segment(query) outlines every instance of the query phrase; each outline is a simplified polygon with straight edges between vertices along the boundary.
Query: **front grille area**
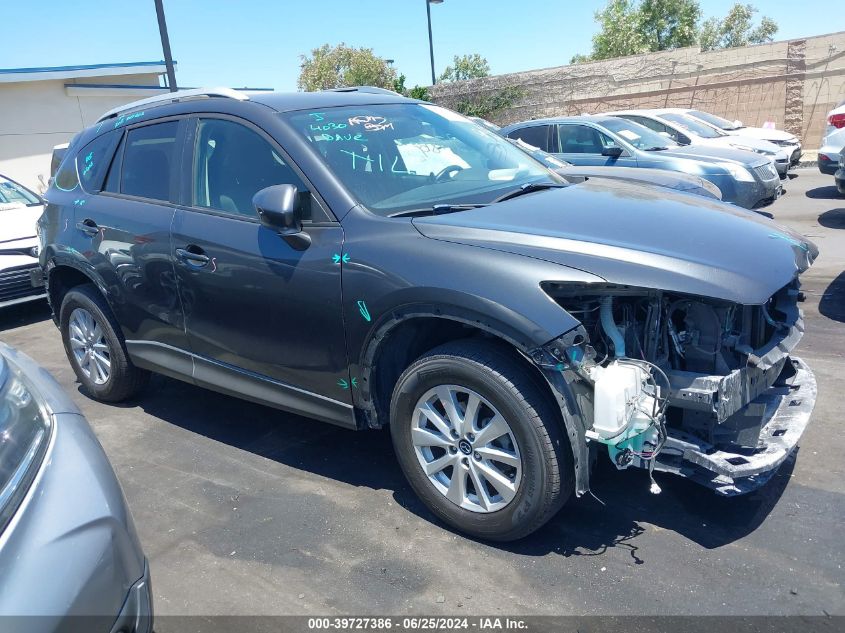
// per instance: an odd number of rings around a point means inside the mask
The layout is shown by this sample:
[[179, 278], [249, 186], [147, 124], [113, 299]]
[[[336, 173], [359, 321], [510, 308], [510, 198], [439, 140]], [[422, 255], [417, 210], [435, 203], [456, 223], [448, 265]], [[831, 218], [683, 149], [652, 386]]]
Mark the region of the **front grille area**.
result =
[[773, 163], [769, 162], [758, 166], [753, 168], [754, 173], [762, 180], [765, 181], [772, 180], [779, 177]]
[[5, 270], [0, 273], [0, 303], [30, 296], [38, 296], [44, 294], [45, 291], [43, 286], [33, 287], [31, 279], [31, 271], [40, 269], [37, 264], [17, 267]]

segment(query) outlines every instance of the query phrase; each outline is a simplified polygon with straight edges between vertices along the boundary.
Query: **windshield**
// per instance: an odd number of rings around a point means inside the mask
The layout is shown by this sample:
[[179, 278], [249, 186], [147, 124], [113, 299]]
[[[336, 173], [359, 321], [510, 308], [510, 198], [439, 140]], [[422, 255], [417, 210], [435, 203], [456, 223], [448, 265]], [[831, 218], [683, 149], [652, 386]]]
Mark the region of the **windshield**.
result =
[[733, 122], [718, 116], [709, 113], [693, 110], [688, 113], [694, 117], [706, 122], [723, 130], [733, 130], [741, 128]]
[[716, 138], [727, 135], [713, 127], [686, 115], [685, 114], [671, 113], [663, 113], [659, 114], [660, 118], [676, 124], [685, 130], [703, 138]]
[[678, 144], [670, 138], [662, 135], [638, 123], [627, 119], [612, 117], [613, 118], [601, 119], [600, 125], [610, 131], [615, 133], [638, 150], [651, 151], [662, 149], [666, 149], [679, 146]]
[[409, 210], [430, 208], [434, 205], [479, 205], [491, 203], [504, 194], [530, 183], [566, 183], [563, 179], [504, 139], [460, 115], [444, 108], [427, 104], [400, 103], [332, 108], [317, 112], [283, 114], [298, 134], [303, 136], [350, 193], [372, 212], [386, 216]]
[[16, 206], [32, 206], [42, 204], [38, 196], [21, 185], [4, 177], [0, 176], [0, 209], [7, 208], [12, 208]]

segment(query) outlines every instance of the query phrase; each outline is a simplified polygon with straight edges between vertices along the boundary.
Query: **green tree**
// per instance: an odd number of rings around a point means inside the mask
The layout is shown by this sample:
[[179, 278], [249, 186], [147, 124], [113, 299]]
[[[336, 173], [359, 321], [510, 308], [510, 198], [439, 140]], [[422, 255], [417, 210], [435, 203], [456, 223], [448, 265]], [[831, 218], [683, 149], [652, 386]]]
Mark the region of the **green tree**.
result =
[[643, 0], [639, 8], [638, 20], [640, 33], [647, 47], [650, 52], [687, 47], [695, 45], [698, 37], [698, 25], [701, 15], [701, 11], [698, 0]]
[[702, 16], [699, 0], [609, 0], [604, 8], [594, 14], [600, 30], [593, 38], [591, 55], [580, 54], [573, 56], [570, 63], [606, 59], [691, 46], [698, 42], [703, 50], [740, 46], [771, 41], [778, 28], [776, 23], [765, 16], [757, 27], [752, 27], [752, 19], [757, 10], [753, 5], [737, 3], [730, 10], [724, 19], [710, 18], [699, 24]]
[[724, 19], [710, 18], [702, 24], [699, 39], [700, 49], [704, 51], [722, 48], [731, 48], [763, 43], [771, 42], [778, 30], [778, 25], [768, 17], [762, 17], [759, 26], [752, 26], [753, 17], [757, 10], [753, 5], [736, 3], [731, 8]]
[[477, 78], [487, 77], [490, 73], [490, 69], [488, 61], [483, 57], [478, 54], [469, 54], [471, 55], [454, 56], [453, 61], [453, 65], [448, 66], [441, 75], [439, 79], [440, 82], [447, 82], [460, 81]]
[[588, 59], [595, 60], [614, 58], [647, 52], [648, 48], [645, 38], [640, 28], [640, 14], [638, 5], [632, 0], [610, 0], [603, 10], [596, 12], [595, 19], [600, 25], [600, 31], [592, 39], [593, 50]]
[[375, 55], [371, 49], [350, 47], [342, 43], [333, 47], [327, 44], [312, 50], [310, 56], [301, 55], [300, 74], [298, 80], [298, 88], [305, 91], [312, 91], [362, 85], [368, 85], [390, 89], [395, 89], [396, 72], [386, 60]]

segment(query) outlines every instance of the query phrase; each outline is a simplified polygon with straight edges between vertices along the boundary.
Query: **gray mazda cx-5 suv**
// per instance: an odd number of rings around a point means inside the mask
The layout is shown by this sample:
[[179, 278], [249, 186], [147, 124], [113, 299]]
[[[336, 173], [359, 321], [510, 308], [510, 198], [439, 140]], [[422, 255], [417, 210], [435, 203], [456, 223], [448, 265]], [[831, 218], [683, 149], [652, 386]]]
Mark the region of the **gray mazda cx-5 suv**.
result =
[[548, 520], [570, 497], [589, 491], [591, 458], [604, 453], [618, 469], [636, 467], [688, 477], [725, 495], [742, 494], [763, 484], [795, 448], [815, 402], [814, 374], [792, 353], [803, 332], [797, 279], [819, 253], [807, 239], [763, 217], [714, 200], [612, 182], [569, 184], [509, 142], [450, 110], [377, 89], [359, 88], [324, 92], [243, 94], [224, 89], [188, 91], [137, 102], [107, 114], [74, 139], [48, 193], [39, 229], [48, 294], [69, 360], [87, 393], [102, 401], [120, 401], [139, 393], [151, 370], [208, 388], [353, 429], [389, 427], [397, 458], [410, 484], [438, 518], [474, 536], [502, 540], [524, 537]]

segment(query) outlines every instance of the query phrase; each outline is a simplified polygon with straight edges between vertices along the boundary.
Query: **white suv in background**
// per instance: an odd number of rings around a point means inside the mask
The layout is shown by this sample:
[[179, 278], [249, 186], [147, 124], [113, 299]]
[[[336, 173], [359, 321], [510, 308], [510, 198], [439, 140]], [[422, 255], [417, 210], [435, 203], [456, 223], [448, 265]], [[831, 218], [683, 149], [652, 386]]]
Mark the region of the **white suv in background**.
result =
[[820, 147], [818, 157], [818, 165], [821, 172], [832, 176], [837, 171], [840, 152], [845, 148], [845, 99], [837, 107], [829, 112], [827, 116], [827, 128]]
[[767, 141], [784, 149], [789, 156], [790, 166], [797, 165], [802, 155], [802, 145], [798, 138], [791, 133], [773, 128], [753, 127], [746, 126], [740, 121], [730, 121], [716, 115], [699, 110], [689, 109], [681, 109], [680, 111], [687, 115], [710, 125], [732, 136], [742, 136]]
[[36, 223], [43, 210], [43, 202], [40, 196], [16, 182], [0, 175], [0, 308], [20, 303], [45, 298], [45, 293], [43, 277], [38, 260], [38, 240], [36, 236]]

